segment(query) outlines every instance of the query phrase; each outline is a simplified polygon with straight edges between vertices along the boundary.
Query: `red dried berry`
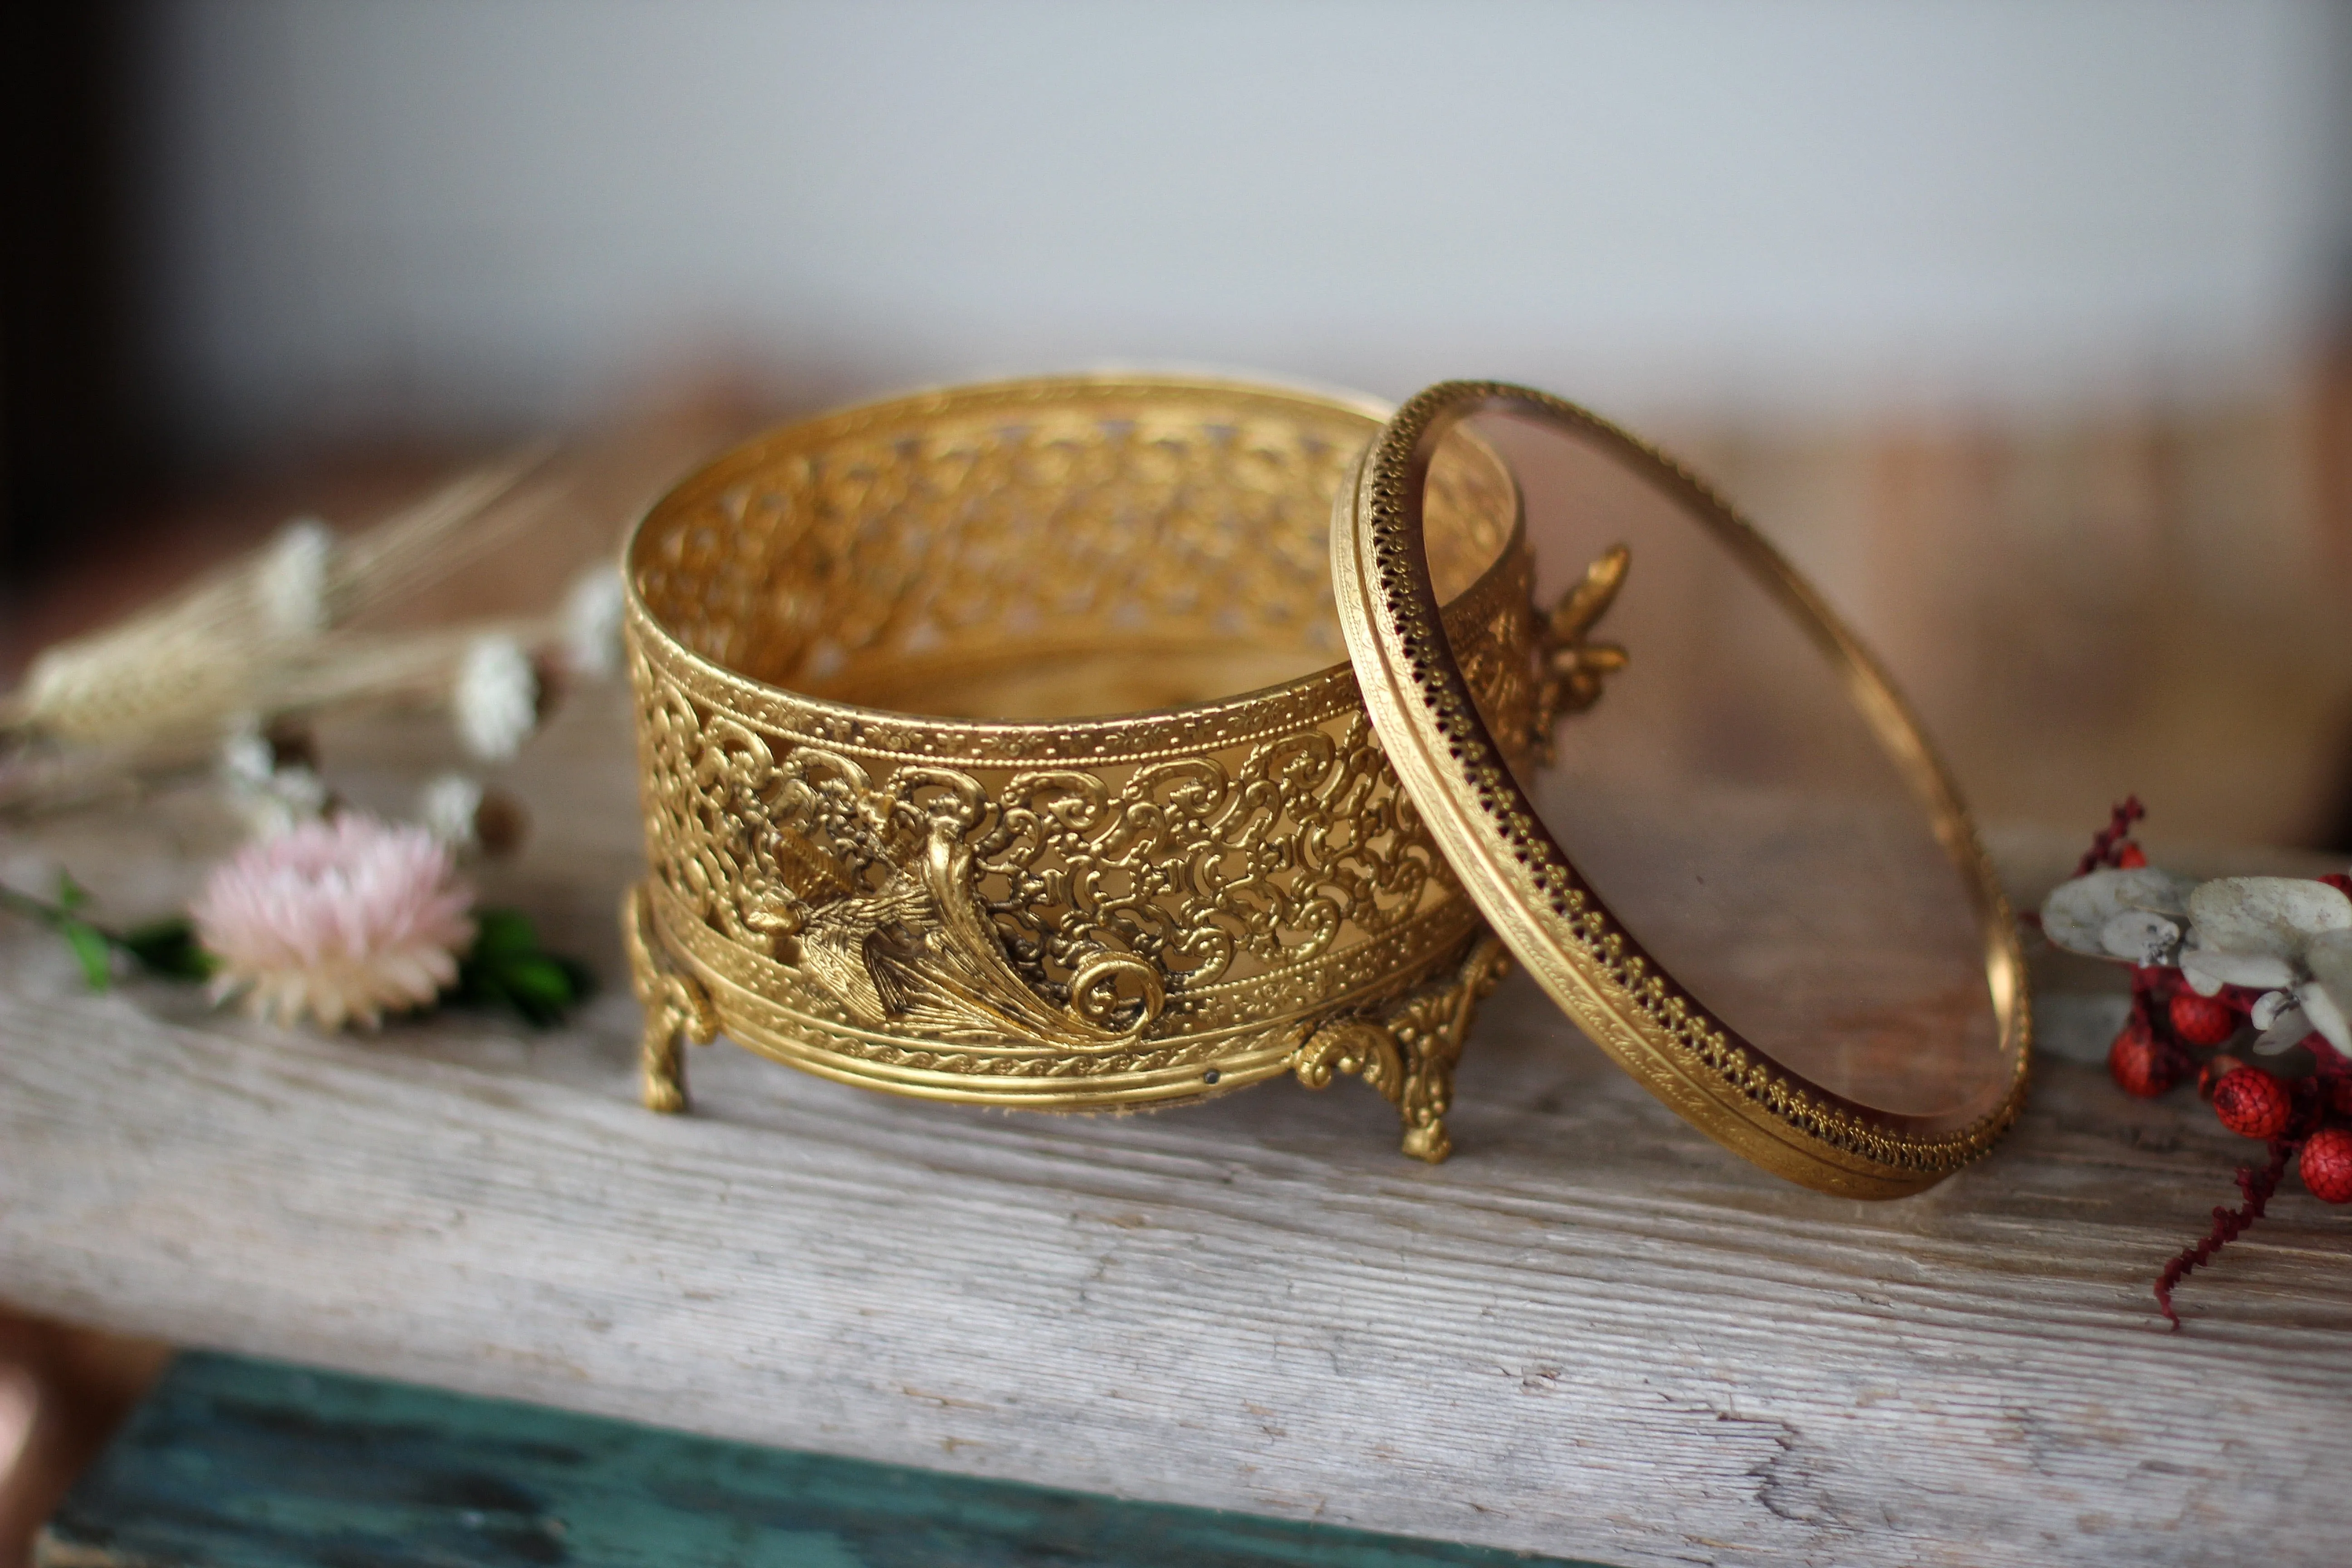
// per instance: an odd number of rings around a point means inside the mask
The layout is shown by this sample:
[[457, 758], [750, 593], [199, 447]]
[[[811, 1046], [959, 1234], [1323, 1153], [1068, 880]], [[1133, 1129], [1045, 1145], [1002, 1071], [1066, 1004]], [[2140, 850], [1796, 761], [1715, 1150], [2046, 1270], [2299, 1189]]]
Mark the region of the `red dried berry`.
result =
[[2305, 1184], [2315, 1197], [2331, 1204], [2352, 1202], [2352, 1130], [2327, 1127], [2313, 1134], [2304, 1144], [2298, 1168]]
[[2107, 1061], [2113, 1079], [2128, 1093], [2144, 1098], [2158, 1097], [2172, 1088], [2190, 1065], [2184, 1052], [2157, 1039], [2143, 1023], [2136, 1019], [2129, 1021], [2112, 1044]]
[[2293, 1100], [2285, 1083], [2263, 1068], [2242, 1066], [2225, 1074], [2214, 1087], [2212, 1102], [2217, 1117], [2225, 1127], [2243, 1137], [2265, 1140], [2284, 1134], [2292, 1117]]
[[2208, 1047], [2223, 1044], [2236, 1033], [2240, 1023], [2237, 1012], [2217, 997], [2203, 997], [2191, 991], [2184, 991], [2171, 997], [2168, 1013], [2173, 1030], [2184, 1044], [2199, 1047]]
[[2127, 840], [2120, 847], [2115, 855], [2115, 866], [2121, 869], [2134, 869], [2145, 868], [2147, 863], [2145, 854], [2137, 844]]
[[2227, 1051], [2219, 1051], [2209, 1058], [2198, 1070], [2197, 1091], [2200, 1098], [2210, 1101], [2221, 1079], [2246, 1064]]

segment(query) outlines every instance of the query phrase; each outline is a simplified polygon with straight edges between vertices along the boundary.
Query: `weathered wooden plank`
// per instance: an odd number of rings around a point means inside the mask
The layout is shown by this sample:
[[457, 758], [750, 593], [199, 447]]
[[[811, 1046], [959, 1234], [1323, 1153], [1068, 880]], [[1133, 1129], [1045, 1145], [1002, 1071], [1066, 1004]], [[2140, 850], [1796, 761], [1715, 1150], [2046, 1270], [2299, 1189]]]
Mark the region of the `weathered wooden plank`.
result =
[[712, 1440], [537, 1407], [217, 1355], [183, 1356], [53, 1518], [36, 1552], [37, 1568], [119, 1568], [165, 1563], [197, 1568], [353, 1568], [354, 1564], [469, 1563], [487, 1568], [668, 1568], [687, 1564], [756, 1563], [764, 1568], [1033, 1568], [1076, 1563], [1108, 1568], [1502, 1568], [1505, 1563], [1580, 1565], [1496, 1551], [1206, 1510], [1133, 1502]]
[[[1998, 1563], [2336, 1562], [2352, 1509], [2336, 1458], [2352, 1438], [2352, 1227], [2299, 1194], [2182, 1294], [2189, 1331], [2161, 1333], [2147, 1282], [2220, 1200], [2246, 1149], [2192, 1102], [2129, 1102], [2092, 1066], [2052, 1060], [2022, 1125], [1994, 1159], [1918, 1198], [1873, 1206], [1801, 1192], [1739, 1164], [1675, 1121], [1514, 982], [1493, 1003], [1462, 1074], [1453, 1162], [1426, 1169], [1397, 1158], [1384, 1105], [1352, 1084], [1318, 1096], [1278, 1085], [1155, 1117], [1054, 1120], [900, 1101], [804, 1078], [719, 1046], [694, 1057], [699, 1114], [660, 1120], [634, 1104], [631, 1005], [609, 995], [556, 1036], [464, 1017], [331, 1041], [253, 1026], [155, 989], [90, 998], [61, 952], [18, 933], [0, 948], [0, 1294], [26, 1308], [154, 1335], [887, 1463], [1615, 1562]], [[541, 809], [542, 846], [502, 889], [602, 943], [604, 891], [627, 863], [626, 773], [576, 770], [577, 811]], [[122, 904], [167, 890], [137, 843], [195, 831], [159, 814], [43, 839]], [[2096, 1006], [2055, 1006], [2095, 1048]]]

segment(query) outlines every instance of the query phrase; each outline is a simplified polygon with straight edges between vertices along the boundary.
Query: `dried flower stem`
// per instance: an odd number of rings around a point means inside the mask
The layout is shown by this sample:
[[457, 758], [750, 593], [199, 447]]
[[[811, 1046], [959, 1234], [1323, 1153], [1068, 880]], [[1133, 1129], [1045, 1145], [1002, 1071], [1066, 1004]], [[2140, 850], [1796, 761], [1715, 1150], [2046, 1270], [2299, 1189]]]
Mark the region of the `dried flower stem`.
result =
[[17, 690], [0, 695], [0, 810], [64, 806], [205, 763], [224, 735], [243, 723], [367, 705], [447, 706], [470, 652], [490, 639], [533, 655], [561, 651], [575, 629], [562, 608], [536, 616], [408, 630], [375, 629], [382, 616], [542, 521], [551, 509], [569, 500], [567, 481], [544, 470], [549, 452], [534, 448], [462, 476], [378, 525], [341, 542], [318, 522], [297, 522], [269, 544], [110, 627], [46, 649]]
[[60, 936], [80, 964], [91, 990], [107, 990], [112, 977], [114, 955], [120, 953], [141, 971], [170, 978], [190, 980], [207, 978], [212, 967], [210, 959], [195, 945], [191, 923], [185, 917], [166, 917], [123, 932], [95, 922], [80, 913], [89, 896], [68, 877], [64, 877], [55, 903], [0, 884], [0, 910], [7, 910], [45, 925]]
[[2161, 1271], [2153, 1291], [2162, 1312], [2175, 1331], [2182, 1325], [2172, 1302], [2173, 1289], [2196, 1268], [2209, 1262], [2222, 1247], [2243, 1234], [2263, 1216], [2268, 1200], [2273, 1194], [2285, 1170], [2291, 1149], [2288, 1140], [2273, 1138], [2268, 1142], [2268, 1157], [2263, 1168], [2239, 1167], [2235, 1178], [2244, 1202], [2237, 1211], [2216, 1206], [2212, 1211], [2212, 1226], [2204, 1237], [2175, 1257]]
[[2145, 808], [2135, 795], [2113, 808], [2110, 824], [2095, 836], [2091, 847], [2077, 864], [2074, 876], [2077, 878], [2086, 876], [2104, 867], [2113, 867], [2117, 864], [2122, 846], [2128, 838], [2135, 824], [2146, 816]]

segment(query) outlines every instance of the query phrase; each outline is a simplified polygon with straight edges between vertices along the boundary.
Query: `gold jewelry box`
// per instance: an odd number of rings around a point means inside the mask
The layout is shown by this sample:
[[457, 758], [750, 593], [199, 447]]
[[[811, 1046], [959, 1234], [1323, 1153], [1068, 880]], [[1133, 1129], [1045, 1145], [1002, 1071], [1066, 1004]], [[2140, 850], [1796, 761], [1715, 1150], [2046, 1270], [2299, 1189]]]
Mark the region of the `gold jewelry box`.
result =
[[[1287, 1074], [1316, 1089], [1355, 1073], [1397, 1108], [1408, 1155], [1444, 1159], [1453, 1072], [1478, 1003], [1507, 969], [1503, 935], [1584, 1031], [1716, 1138], [1797, 1181], [1867, 1196], [1916, 1190], [1983, 1150], [2012, 1114], [2022, 1085], [2024, 1010], [2013, 932], [1957, 798], [1898, 699], [1792, 571], [1709, 492], [1614, 428], [1535, 394], [1411, 405], [1395, 417], [1369, 403], [1237, 382], [1105, 374], [956, 387], [854, 408], [771, 433], [716, 459], [652, 507], [624, 555], [649, 874], [624, 900], [623, 921], [646, 1021], [645, 1098], [657, 1110], [686, 1107], [682, 1043], [717, 1037], [824, 1076], [903, 1094], [1046, 1110], [1121, 1110], [1202, 1098]], [[1453, 426], [1485, 406], [1549, 420], [1665, 501], [1676, 528], [1729, 557], [1813, 644], [1901, 782], [1965, 908], [1993, 1046], [1978, 1020], [1964, 1083], [1919, 1110], [1899, 1028], [1834, 1026], [1835, 1058], [1757, 1045], [1720, 1023], [1627, 934], [1542, 828], [1558, 806], [1493, 815], [1548, 756], [1559, 716], [1571, 742], [1651, 661], [1588, 638], [1627, 576], [1627, 551], [1599, 536], [1567, 547], [1591, 566], [1542, 611], [1514, 455]], [[1856, 1005], [1934, 1022], [1954, 983], [1896, 953], [1901, 983]], [[1627, 793], [1583, 764], [1644, 755], [1641, 736], [1566, 758], [1589, 788], [1563, 822]], [[1742, 988], [1709, 972], [1717, 940], [1685, 959], [1716, 994]], [[1589, 512], [1590, 475], [1566, 487], [1571, 520]], [[1671, 900], [1654, 919], [1668, 947], [1683, 942]], [[1609, 869], [1638, 907], [1648, 872]], [[1608, 862], [1623, 823], [1578, 850]], [[1637, 778], [1631, 798], [1697, 798]]]
[[[647, 1013], [646, 1100], [658, 1110], [685, 1104], [677, 1040], [714, 1035], [826, 1076], [908, 1094], [1042, 1109], [1101, 1110], [1196, 1099], [1290, 1072], [1319, 1087], [1336, 1071], [1363, 1073], [1402, 1112], [1407, 1153], [1443, 1159], [1451, 1072], [1477, 996], [1495, 982], [1501, 957], [1382, 757], [1331, 613], [1327, 542], [1331, 502], [1349, 463], [1381, 427], [1381, 410], [1321, 395], [1208, 381], [1084, 376], [952, 389], [863, 407], [780, 431], [721, 458], [656, 505], [628, 547], [631, 647], [651, 874], [627, 902], [629, 945]], [[1465, 447], [1433, 475], [1429, 516], [1439, 586], [1481, 700], [1515, 755], [1533, 744], [1538, 708], [1530, 573], [1511, 477], [1489, 451]]]

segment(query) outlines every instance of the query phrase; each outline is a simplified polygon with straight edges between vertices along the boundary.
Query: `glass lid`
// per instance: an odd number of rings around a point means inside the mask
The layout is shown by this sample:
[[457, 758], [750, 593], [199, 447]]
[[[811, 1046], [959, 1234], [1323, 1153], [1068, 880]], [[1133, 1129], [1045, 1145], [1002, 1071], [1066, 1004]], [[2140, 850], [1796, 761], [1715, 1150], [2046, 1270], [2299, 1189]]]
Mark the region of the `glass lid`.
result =
[[[1446, 383], [1407, 403], [1370, 447], [1338, 500], [1331, 545], [1340, 618], [1372, 718], [1404, 784], [1489, 921], [1575, 1025], [1677, 1111], [1729, 1148], [1794, 1182], [1844, 1195], [1888, 1197], [1920, 1190], [1982, 1152], [2014, 1116], [2022, 1095], [2031, 1018], [2012, 918], [1948, 773], [1876, 664], [1805, 580], [1744, 520], [1681, 467], [1593, 415], [1538, 391], [1496, 383]], [[1438, 620], [1423, 544], [1423, 487], [1431, 457], [1454, 429], [1471, 419], [1518, 474], [1546, 594], [1566, 591], [1542, 636], [1547, 671], [1534, 706], [1555, 713], [1549, 766], [1518, 777], [1472, 701]]]

